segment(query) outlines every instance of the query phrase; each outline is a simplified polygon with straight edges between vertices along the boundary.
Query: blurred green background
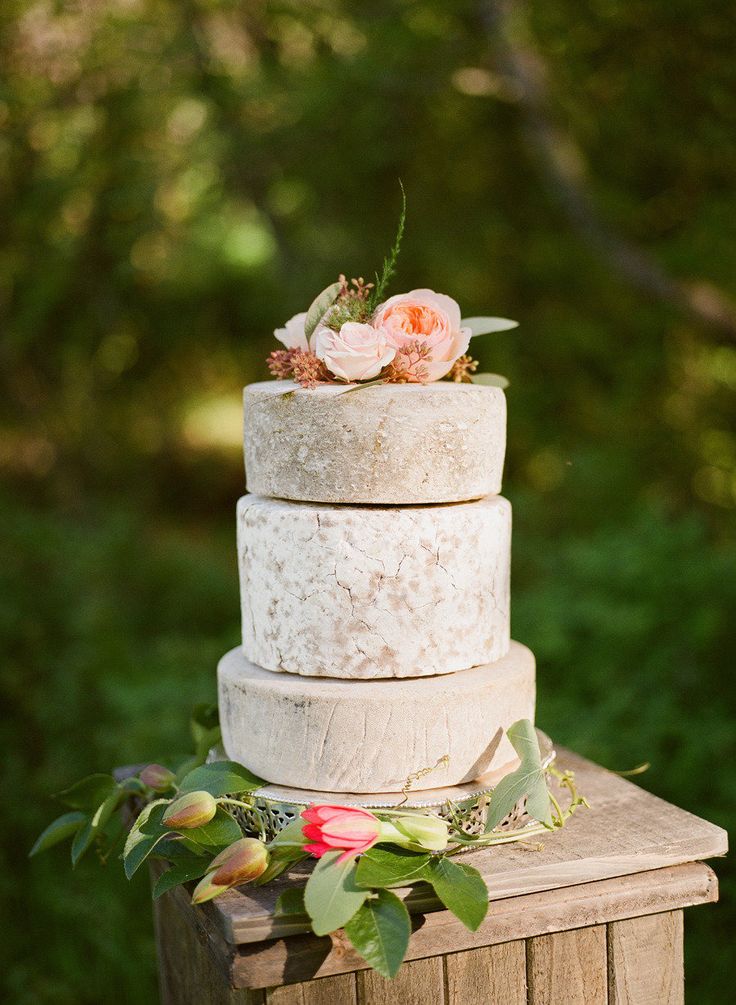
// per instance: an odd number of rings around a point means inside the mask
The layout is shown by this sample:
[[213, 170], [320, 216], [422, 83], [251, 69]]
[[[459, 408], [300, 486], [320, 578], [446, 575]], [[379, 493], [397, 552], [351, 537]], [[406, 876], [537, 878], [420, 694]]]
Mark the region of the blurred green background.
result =
[[[2, 939], [4, 1000], [24, 1003], [156, 1001], [149, 895], [143, 876], [127, 885], [119, 868], [85, 861], [73, 875], [61, 849], [28, 864], [26, 850], [56, 809], [48, 795], [85, 773], [186, 751], [188, 713], [195, 701], [214, 698], [216, 660], [239, 636], [233, 506], [242, 489], [240, 386], [265, 376], [273, 331], [339, 273], [370, 276], [391, 242], [399, 207], [398, 177], [408, 193], [408, 227], [394, 292], [425, 285], [453, 295], [467, 314], [496, 313], [520, 319], [520, 330], [476, 342], [483, 368], [509, 375], [509, 443], [505, 491], [515, 507], [513, 632], [539, 656], [539, 723], [557, 740], [617, 770], [652, 761], [640, 784], [726, 827], [734, 822], [736, 553], [732, 532], [736, 490], [736, 326], [728, 297], [736, 295], [736, 25], [726, 6], [642, 0], [549, 0], [528, 10], [511, 0], [496, 3], [176, 0], [5, 0], [0, 7], [0, 235], [2, 604], [0, 608], [4, 845], [0, 882], [10, 919]], [[687, 971], [692, 1002], [722, 1002], [732, 958], [734, 871], [717, 863], [726, 903], [688, 914]]]

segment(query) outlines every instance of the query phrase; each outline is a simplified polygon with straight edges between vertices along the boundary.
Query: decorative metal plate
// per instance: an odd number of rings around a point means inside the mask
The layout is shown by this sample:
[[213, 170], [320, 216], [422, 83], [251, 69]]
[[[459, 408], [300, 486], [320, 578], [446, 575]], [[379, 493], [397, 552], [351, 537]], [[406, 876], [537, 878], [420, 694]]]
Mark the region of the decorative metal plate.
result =
[[[236, 808], [234, 814], [246, 835], [258, 836], [265, 840], [271, 840], [280, 830], [299, 816], [304, 808], [313, 802], [363, 807], [369, 809], [383, 809], [399, 808], [435, 813], [469, 835], [481, 834], [484, 829], [490, 795], [500, 779], [516, 767], [518, 762], [472, 782], [449, 787], [421, 790], [416, 792], [384, 793], [375, 795], [338, 792], [320, 792], [267, 784], [247, 797], [253, 804], [247, 809]], [[495, 829], [523, 837], [525, 828], [535, 824], [526, 814], [524, 797]], [[536, 729], [543, 765], [547, 770], [555, 762], [556, 754], [552, 742], [546, 734]], [[226, 756], [221, 746], [210, 750], [208, 761], [223, 760]]]

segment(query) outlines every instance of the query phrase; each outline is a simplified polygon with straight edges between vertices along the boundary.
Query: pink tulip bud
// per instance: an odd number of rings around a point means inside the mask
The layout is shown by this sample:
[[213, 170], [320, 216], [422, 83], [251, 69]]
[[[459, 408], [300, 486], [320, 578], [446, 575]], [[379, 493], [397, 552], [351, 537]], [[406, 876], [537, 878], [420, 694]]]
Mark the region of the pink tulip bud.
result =
[[318, 858], [332, 850], [342, 850], [343, 854], [338, 861], [342, 861], [363, 853], [373, 846], [380, 839], [382, 830], [381, 823], [375, 815], [359, 807], [344, 807], [324, 804], [310, 806], [300, 814], [308, 823], [303, 828], [304, 837], [311, 843], [305, 845], [305, 850]]
[[217, 804], [212, 795], [205, 791], [197, 791], [181, 795], [171, 803], [163, 815], [162, 821], [165, 826], [173, 830], [198, 828], [210, 822], [216, 814]]
[[176, 777], [169, 769], [156, 763], [147, 765], [139, 774], [140, 780], [149, 788], [157, 792], [163, 792], [171, 788], [175, 781]]
[[268, 864], [269, 854], [267, 847], [264, 843], [254, 838], [244, 838], [235, 842], [221, 852], [211, 863], [211, 870], [215, 870], [212, 877], [214, 884], [229, 886], [236, 886], [256, 879], [265, 872]]

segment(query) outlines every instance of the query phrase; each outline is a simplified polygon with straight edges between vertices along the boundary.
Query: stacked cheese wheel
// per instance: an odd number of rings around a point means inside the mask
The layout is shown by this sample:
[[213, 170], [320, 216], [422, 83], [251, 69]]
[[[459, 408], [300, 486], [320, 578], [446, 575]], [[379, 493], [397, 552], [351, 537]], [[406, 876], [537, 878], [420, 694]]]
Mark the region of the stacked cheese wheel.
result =
[[500, 388], [464, 384], [384, 385], [347, 392], [335, 386], [289, 390], [282, 382], [266, 382], [245, 388], [245, 451], [248, 494], [238, 502], [238, 551], [244, 644], [223, 657], [218, 673], [221, 724], [226, 755], [272, 783], [327, 792], [378, 793], [400, 791], [411, 778], [413, 790], [472, 781], [517, 763], [504, 731], [518, 718], [534, 718], [535, 670], [533, 655], [509, 636], [509, 587], [511, 507], [499, 494], [505, 449], [506, 401]]

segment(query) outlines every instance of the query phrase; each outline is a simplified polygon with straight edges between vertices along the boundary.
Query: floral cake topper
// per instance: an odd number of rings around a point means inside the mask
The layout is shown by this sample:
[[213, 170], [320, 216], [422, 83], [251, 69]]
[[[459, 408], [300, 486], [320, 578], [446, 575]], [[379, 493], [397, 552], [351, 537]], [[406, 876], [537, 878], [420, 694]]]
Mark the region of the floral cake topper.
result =
[[463, 319], [458, 303], [449, 296], [427, 289], [417, 289], [385, 298], [385, 292], [394, 273], [404, 231], [406, 204], [404, 197], [396, 240], [374, 284], [361, 277], [348, 281], [343, 274], [315, 298], [308, 311], [296, 314], [273, 333], [285, 348], [272, 352], [267, 361], [271, 373], [278, 379], [290, 378], [305, 388], [313, 388], [322, 383], [362, 386], [380, 383], [402, 383], [425, 384], [442, 379], [507, 387], [507, 379], [495, 374], [477, 374], [478, 363], [468, 353], [471, 337], [516, 328], [517, 322], [501, 317], [474, 317]]

